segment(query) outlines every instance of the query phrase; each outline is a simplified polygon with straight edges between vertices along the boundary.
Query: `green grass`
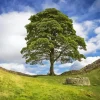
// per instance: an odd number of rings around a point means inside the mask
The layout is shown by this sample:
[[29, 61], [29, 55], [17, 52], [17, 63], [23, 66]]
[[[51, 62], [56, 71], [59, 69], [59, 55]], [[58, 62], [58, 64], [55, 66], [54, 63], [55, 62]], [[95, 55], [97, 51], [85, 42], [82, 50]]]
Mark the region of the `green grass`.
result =
[[44, 76], [30, 77], [18, 75], [8, 72], [5, 71], [0, 69], [0, 100], [100, 100], [100, 69], [97, 69], [93, 71], [83, 75], [81, 76], [88, 76], [90, 79], [92, 85], [90, 86], [77, 86], [65, 85], [63, 84], [68, 76]]

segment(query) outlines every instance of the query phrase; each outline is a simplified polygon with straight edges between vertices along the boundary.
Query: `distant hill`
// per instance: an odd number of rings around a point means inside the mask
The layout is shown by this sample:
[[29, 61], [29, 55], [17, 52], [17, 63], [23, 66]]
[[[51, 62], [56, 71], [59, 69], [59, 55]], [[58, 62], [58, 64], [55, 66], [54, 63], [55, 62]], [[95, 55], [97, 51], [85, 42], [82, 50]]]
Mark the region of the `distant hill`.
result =
[[83, 74], [94, 70], [100, 68], [100, 59], [97, 60], [91, 64], [90, 64], [79, 70], [73, 70], [65, 72], [64, 72], [60, 75], [70, 75]]
[[14, 71], [10, 70], [8, 70], [0, 66], [0, 70], [2, 70], [6, 72], [8, 72], [19, 75], [26, 76], [31, 76], [31, 77], [35, 75], [30, 75], [19, 72]]

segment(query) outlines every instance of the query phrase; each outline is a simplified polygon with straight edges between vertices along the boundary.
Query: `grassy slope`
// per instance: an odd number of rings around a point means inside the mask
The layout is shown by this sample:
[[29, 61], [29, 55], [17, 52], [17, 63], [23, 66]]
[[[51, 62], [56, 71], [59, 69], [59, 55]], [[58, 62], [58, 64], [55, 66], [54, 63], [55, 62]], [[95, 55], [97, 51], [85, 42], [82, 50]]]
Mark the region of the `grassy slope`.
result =
[[5, 70], [0, 69], [0, 100], [100, 100], [100, 94], [99, 96], [100, 90], [100, 69], [93, 70], [93, 71], [83, 75], [84, 76], [88, 76], [90, 79], [92, 83], [92, 86], [88, 87], [89, 86], [79, 86], [63, 85], [63, 84], [66, 78], [66, 76], [46, 76], [30, 77], [17, 75], [9, 72], [3, 71]]

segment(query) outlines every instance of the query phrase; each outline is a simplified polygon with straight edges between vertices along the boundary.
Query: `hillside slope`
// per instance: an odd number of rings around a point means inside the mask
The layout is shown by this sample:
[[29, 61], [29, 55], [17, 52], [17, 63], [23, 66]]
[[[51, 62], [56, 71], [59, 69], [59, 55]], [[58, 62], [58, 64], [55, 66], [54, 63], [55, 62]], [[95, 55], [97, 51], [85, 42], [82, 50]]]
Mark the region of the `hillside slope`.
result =
[[[92, 84], [90, 87], [86, 86], [77, 86], [65, 85], [63, 84], [68, 76], [38, 76], [33, 77], [18, 75], [18, 74], [6, 71], [7, 70], [0, 69], [0, 100], [100, 100], [100, 94], [99, 96], [100, 90], [100, 69], [98, 68], [99, 69], [94, 69], [94, 70], [84, 74], [81, 76], [87, 76], [89, 77]], [[69, 77], [73, 77], [75, 75], [72, 75]]]
[[70, 75], [83, 74], [90, 72], [96, 69], [100, 69], [100, 59], [97, 60], [91, 64], [90, 64], [79, 70], [73, 70], [65, 72], [64, 72], [60, 75]]

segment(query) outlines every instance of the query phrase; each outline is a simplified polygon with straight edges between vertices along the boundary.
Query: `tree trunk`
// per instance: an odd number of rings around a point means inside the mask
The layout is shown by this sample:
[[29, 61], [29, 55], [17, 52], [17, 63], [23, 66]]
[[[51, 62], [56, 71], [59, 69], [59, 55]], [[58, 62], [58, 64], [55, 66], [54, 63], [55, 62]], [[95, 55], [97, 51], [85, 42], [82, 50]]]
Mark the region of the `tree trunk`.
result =
[[50, 54], [50, 75], [55, 75], [54, 70], [54, 48], [52, 48]]
[[54, 63], [50, 62], [51, 66], [50, 64], [50, 75], [55, 75], [54, 70]]

